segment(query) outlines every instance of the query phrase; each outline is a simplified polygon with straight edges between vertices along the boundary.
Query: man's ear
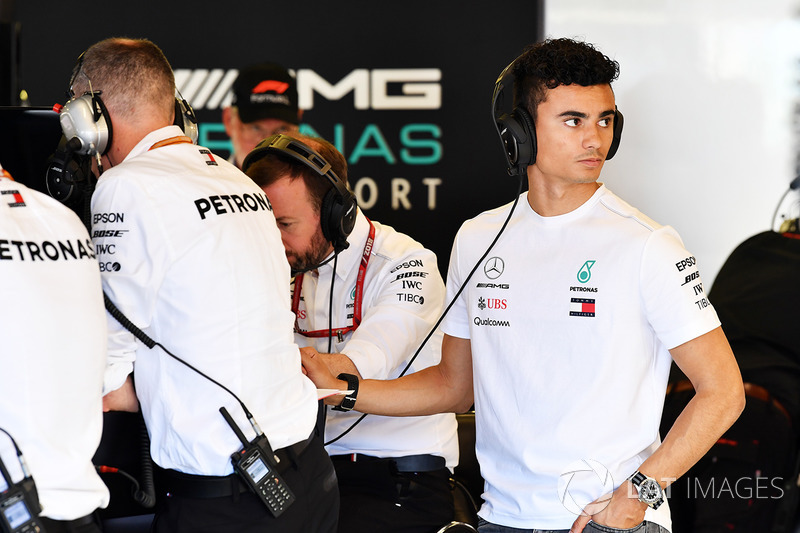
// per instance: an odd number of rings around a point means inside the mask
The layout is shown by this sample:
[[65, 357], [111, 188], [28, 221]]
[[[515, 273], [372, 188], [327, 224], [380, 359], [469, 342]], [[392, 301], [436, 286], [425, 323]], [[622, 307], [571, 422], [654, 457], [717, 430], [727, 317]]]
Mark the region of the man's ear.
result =
[[222, 113], [222, 120], [225, 130], [229, 137], [231, 133], [233, 118], [233, 111], [231, 107], [224, 107]]

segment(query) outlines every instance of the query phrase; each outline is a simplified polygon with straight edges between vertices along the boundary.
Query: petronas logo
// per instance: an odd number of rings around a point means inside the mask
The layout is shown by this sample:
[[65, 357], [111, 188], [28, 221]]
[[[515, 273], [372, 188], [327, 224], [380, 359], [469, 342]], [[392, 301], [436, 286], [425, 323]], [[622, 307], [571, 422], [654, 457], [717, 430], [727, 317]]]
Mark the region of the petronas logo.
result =
[[578, 272], [577, 278], [580, 283], [586, 283], [590, 280], [591, 276], [591, 269], [596, 261], [594, 260], [587, 260], [582, 266]]

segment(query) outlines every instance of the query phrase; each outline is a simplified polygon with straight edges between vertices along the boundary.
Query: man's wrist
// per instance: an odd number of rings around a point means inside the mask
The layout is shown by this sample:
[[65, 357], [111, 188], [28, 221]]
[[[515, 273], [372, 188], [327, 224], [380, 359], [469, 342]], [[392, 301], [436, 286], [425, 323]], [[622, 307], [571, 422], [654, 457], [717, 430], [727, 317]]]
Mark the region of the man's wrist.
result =
[[656, 480], [636, 470], [627, 480], [631, 485], [632, 490], [630, 496], [637, 499], [644, 504], [656, 510], [665, 500], [664, 490], [660, 483]]
[[353, 409], [355, 405], [359, 387], [359, 378], [355, 375], [346, 373], [342, 373], [337, 376], [338, 380], [346, 382], [344, 390], [352, 391], [345, 395], [340, 404], [333, 407], [333, 410], [342, 411], [349, 411]]

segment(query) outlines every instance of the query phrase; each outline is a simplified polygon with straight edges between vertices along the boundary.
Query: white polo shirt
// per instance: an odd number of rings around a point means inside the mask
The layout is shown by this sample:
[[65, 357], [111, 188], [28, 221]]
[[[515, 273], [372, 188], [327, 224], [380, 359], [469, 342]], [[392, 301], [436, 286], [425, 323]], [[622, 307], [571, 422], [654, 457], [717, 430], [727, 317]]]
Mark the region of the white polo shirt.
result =
[[[391, 379], [399, 376], [439, 317], [443, 306], [444, 286], [434, 254], [413, 239], [373, 220], [375, 235], [364, 278], [361, 325], [354, 331], [333, 339], [332, 352], [347, 354], [364, 379]], [[449, 468], [455, 467], [458, 460], [457, 424], [453, 414], [413, 417], [387, 417], [370, 414], [349, 433], [326, 448], [331, 455], [359, 453], [381, 457], [393, 457], [422, 454], [431, 454], [444, 457]], [[334, 285], [332, 325], [334, 329], [352, 325], [356, 304], [356, 286], [365, 246], [370, 230], [370, 221], [359, 211], [354, 229], [348, 239], [350, 246], [338, 255]], [[331, 287], [334, 265], [332, 260], [319, 268], [317, 273], [306, 273], [303, 278], [298, 324], [305, 331], [328, 330]], [[344, 412], [328, 410], [325, 441], [333, 440], [349, 428], [362, 414], [356, 411]], [[406, 373], [411, 373], [439, 363], [442, 334], [437, 330]], [[328, 352], [328, 337], [314, 338], [296, 334], [295, 339], [299, 345], [312, 346], [320, 352]]]
[[[299, 351], [293, 340], [293, 318], [286, 293], [290, 271], [271, 208], [263, 191], [238, 169], [202, 147], [174, 140], [182, 136], [180, 129], [172, 125], [148, 134], [119, 165], [102, 174], [92, 199], [93, 237], [107, 295], [133, 323], [164, 347], [235, 393], [254, 415], [275, 450], [308, 438], [314, 426], [317, 406], [315, 386], [302, 374]], [[224, 405], [249, 440], [255, 436], [239, 404], [229, 393], [170, 357], [159, 347], [150, 350], [110, 318], [109, 364], [105, 384], [110, 390], [120, 386], [133, 366], [137, 393], [150, 434], [152, 459], [160, 466], [191, 474], [226, 475], [233, 471], [229, 455], [242, 446], [218, 410]], [[168, 145], [153, 148], [161, 140]]]

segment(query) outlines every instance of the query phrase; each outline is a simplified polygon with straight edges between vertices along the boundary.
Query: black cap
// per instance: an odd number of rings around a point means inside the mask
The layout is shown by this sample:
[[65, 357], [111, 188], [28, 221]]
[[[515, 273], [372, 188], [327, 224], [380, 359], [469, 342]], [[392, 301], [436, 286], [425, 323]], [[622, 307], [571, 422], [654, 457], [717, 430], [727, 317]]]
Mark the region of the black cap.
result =
[[256, 64], [240, 70], [239, 74], [233, 85], [233, 97], [232, 105], [237, 107], [239, 116], [242, 122], [248, 123], [267, 118], [279, 119], [294, 124], [298, 124], [298, 95], [295, 77], [283, 66], [273, 63]]

